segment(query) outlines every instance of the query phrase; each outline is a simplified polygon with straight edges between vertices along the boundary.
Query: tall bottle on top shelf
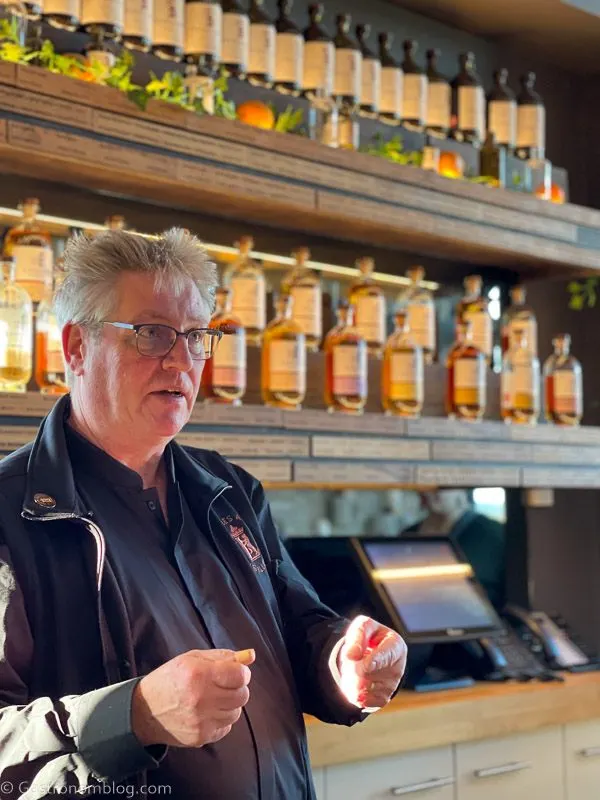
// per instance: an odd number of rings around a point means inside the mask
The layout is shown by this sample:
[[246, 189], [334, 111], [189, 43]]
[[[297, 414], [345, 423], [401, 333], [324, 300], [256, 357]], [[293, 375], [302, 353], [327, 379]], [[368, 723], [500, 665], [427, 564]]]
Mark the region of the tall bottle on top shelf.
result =
[[216, 292], [216, 304], [214, 313], [209, 324], [209, 328], [222, 331], [223, 335], [211, 358], [205, 362], [202, 377], [202, 387], [203, 395], [209, 402], [239, 406], [246, 391], [246, 333], [241, 321], [232, 313], [231, 292], [227, 287], [219, 287]]
[[493, 342], [493, 323], [489, 311], [489, 304], [487, 299], [482, 296], [482, 281], [481, 276], [474, 275], [464, 278], [465, 293], [457, 307], [456, 317], [457, 329], [461, 322], [470, 322], [471, 330], [470, 335], [473, 343], [484, 355], [489, 365], [491, 361]]
[[102, 40], [118, 40], [123, 32], [125, 11], [124, 0], [104, 0], [100, 2], [96, 0], [82, 0], [81, 7], [81, 29], [93, 37], [97, 36]]
[[442, 51], [430, 48], [427, 52], [427, 65], [426, 74], [428, 82], [426, 126], [426, 130], [430, 135], [441, 138], [447, 138], [451, 125], [452, 91], [449, 81], [438, 69], [437, 62]]
[[221, 0], [222, 16], [222, 33], [220, 61], [228, 74], [236, 78], [245, 78], [248, 65], [249, 55], [250, 23], [245, 7], [240, 0]]
[[23, 289], [27, 291], [33, 302], [39, 302], [52, 288], [53, 263], [52, 240], [48, 231], [37, 221], [36, 217], [40, 209], [39, 201], [35, 198], [27, 198], [22, 205], [23, 220], [8, 231], [5, 236], [3, 250], [3, 254], [14, 259], [15, 282]]
[[263, 337], [261, 371], [262, 401], [267, 405], [290, 410], [300, 409], [306, 393], [306, 345], [304, 335], [300, 327], [292, 318], [292, 299], [290, 295], [281, 293], [275, 299], [276, 317], [269, 323]]
[[501, 327], [501, 342], [503, 355], [509, 350], [513, 341], [520, 332], [524, 332], [530, 351], [537, 356], [538, 346], [537, 322], [535, 312], [526, 302], [526, 288], [520, 284], [510, 289], [511, 303], [502, 316]]
[[324, 12], [324, 7], [322, 3], [314, 3], [309, 6], [310, 23], [304, 33], [305, 43], [304, 48], [303, 93], [315, 106], [326, 107], [330, 104], [334, 89], [335, 61], [335, 47], [332, 39], [321, 25]]
[[323, 347], [325, 354], [326, 369], [325, 384], [325, 402], [329, 411], [336, 411], [358, 414], [362, 413], [367, 400], [368, 386], [368, 350], [366, 341], [354, 325], [354, 308], [343, 303], [337, 310], [337, 325], [329, 331], [325, 338]]
[[508, 85], [508, 71], [505, 67], [493, 72], [494, 84], [487, 97], [488, 109], [488, 131], [494, 134], [497, 144], [506, 149], [509, 153], [513, 152], [516, 144], [517, 128], [517, 104], [515, 95]]
[[43, 18], [47, 23], [53, 27], [73, 32], [77, 30], [80, 24], [81, 10], [81, 0], [45, 0], [43, 11]]
[[362, 69], [360, 105], [359, 109], [361, 116], [376, 118], [379, 110], [381, 87], [381, 63], [379, 58], [367, 43], [371, 29], [369, 24], [358, 24], [355, 29], [362, 55]]
[[485, 356], [473, 343], [470, 320], [462, 320], [457, 323], [456, 340], [447, 357], [446, 408], [447, 415], [451, 418], [461, 419], [467, 421], [478, 421], [484, 416], [486, 404], [486, 361]]
[[184, 54], [186, 63], [196, 67], [199, 75], [208, 79], [206, 85], [208, 92], [211, 88], [211, 81], [214, 77], [220, 62], [223, 24], [222, 8], [218, 0], [185, 0], [184, 27]]
[[519, 328], [512, 338], [510, 349], [504, 354], [502, 365], [501, 384], [501, 415], [505, 422], [509, 423], [533, 425], [537, 423], [540, 410], [540, 368], [539, 359], [531, 351], [525, 329]]
[[39, 389], [43, 394], [54, 395], [60, 395], [68, 393], [68, 387], [66, 381], [62, 342], [62, 333], [52, 309], [53, 296], [60, 287], [65, 276], [62, 265], [58, 265], [54, 273], [54, 292], [46, 296], [40, 303], [36, 311], [35, 330], [35, 360], [34, 377]]
[[251, 236], [242, 236], [238, 244], [239, 255], [227, 275], [232, 294], [232, 310], [234, 315], [240, 319], [246, 331], [246, 340], [248, 344], [259, 345], [261, 341], [266, 322], [266, 285], [265, 278], [261, 265], [252, 259], [250, 254], [254, 246], [254, 242]]
[[116, 214], [112, 214], [106, 218], [104, 224], [106, 228], [112, 231], [118, 231], [126, 229], [126, 221], [124, 216]]
[[306, 266], [310, 258], [310, 250], [304, 246], [294, 251], [293, 255], [296, 261], [295, 265], [285, 276], [282, 283], [282, 291], [290, 295], [292, 300], [291, 313], [293, 321], [299, 326], [305, 336], [306, 346], [309, 351], [317, 351], [322, 338], [322, 290], [320, 278], [317, 273]]
[[453, 113], [455, 117], [455, 126], [453, 132], [457, 139], [479, 145], [485, 139], [485, 95], [484, 90], [476, 70], [474, 53], [469, 52], [459, 55], [460, 71], [452, 82], [453, 94]]
[[149, 52], [152, 46], [153, 28], [154, 0], [125, 0], [124, 26], [122, 38], [123, 44], [129, 49], [144, 52]]
[[264, 9], [264, 0], [251, 0], [249, 15], [250, 23], [250, 37], [249, 58], [247, 74], [248, 81], [253, 85], [271, 87], [275, 79], [276, 65], [276, 30], [274, 22]]
[[382, 404], [385, 411], [391, 414], [406, 418], [417, 418], [421, 416], [424, 394], [424, 367], [423, 350], [412, 338], [406, 309], [402, 308], [395, 313], [395, 329], [388, 339], [384, 352], [382, 372]]
[[408, 270], [406, 274], [411, 283], [398, 297], [398, 304], [399, 310], [405, 313], [411, 340], [422, 349], [425, 363], [429, 364], [433, 362], [436, 351], [436, 322], [435, 305], [432, 292], [423, 285], [425, 274], [425, 269], [419, 265]]
[[535, 72], [529, 72], [521, 77], [521, 90], [517, 99], [517, 140], [516, 155], [524, 160], [545, 158], [546, 122], [545, 106], [541, 97], [535, 89], [536, 76]]
[[294, 0], [278, 0], [279, 15], [276, 22], [275, 73], [274, 85], [277, 90], [285, 94], [298, 95], [303, 87], [304, 62], [304, 37], [302, 32], [290, 16]]
[[507, 149], [497, 143], [494, 133], [489, 129], [485, 136], [485, 140], [479, 151], [479, 174], [488, 178], [488, 185], [503, 188], [506, 186], [507, 174]]
[[339, 110], [338, 133], [338, 146], [347, 149], [358, 149], [359, 143], [359, 133], [358, 122], [355, 115], [360, 102], [362, 82], [362, 54], [359, 44], [350, 34], [351, 17], [348, 13], [336, 16], [335, 56], [334, 99]]
[[357, 260], [356, 265], [360, 273], [358, 280], [351, 285], [349, 293], [349, 303], [354, 309], [354, 325], [367, 344], [369, 353], [377, 357], [381, 355], [386, 338], [386, 305], [384, 293], [372, 276], [374, 269], [374, 260], [369, 257], [362, 257]]
[[381, 121], [391, 124], [399, 124], [403, 113], [404, 74], [401, 66], [391, 53], [391, 48], [393, 41], [393, 34], [389, 32], [381, 32], [378, 37], [379, 45], [379, 55], [381, 63], [381, 92], [379, 117]]
[[25, 392], [33, 371], [33, 311], [31, 298], [25, 289], [15, 283], [14, 278], [16, 264], [12, 257], [4, 257], [0, 274], [0, 392]]
[[544, 413], [547, 421], [556, 425], [575, 426], [580, 424], [583, 414], [583, 380], [581, 363], [570, 353], [571, 339], [569, 334], [565, 333], [556, 335], [552, 340], [554, 352], [545, 362], [543, 371], [544, 381]]
[[178, 0], [154, 0], [153, 31], [153, 45], [152, 50], [154, 55], [160, 58], [177, 62], [181, 60], [184, 50], [184, 42], [185, 4]]
[[415, 58], [418, 47], [417, 41], [408, 39], [403, 42], [404, 54], [404, 59], [401, 66], [404, 74], [403, 87], [403, 102], [402, 123], [408, 130], [423, 131], [427, 115], [427, 98], [428, 82], [424, 71], [417, 63]]

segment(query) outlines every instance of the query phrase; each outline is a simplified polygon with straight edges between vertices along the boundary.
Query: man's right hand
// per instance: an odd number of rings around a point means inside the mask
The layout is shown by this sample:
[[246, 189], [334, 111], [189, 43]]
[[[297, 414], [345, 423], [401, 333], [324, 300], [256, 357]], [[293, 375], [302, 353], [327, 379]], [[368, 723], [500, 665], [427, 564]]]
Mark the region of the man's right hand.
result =
[[172, 659], [142, 678], [135, 688], [132, 701], [132, 729], [139, 741], [145, 746], [160, 744], [178, 747], [198, 747], [218, 741], [228, 734], [249, 698], [250, 669], [246, 665], [254, 660], [254, 651], [243, 651], [239, 654], [229, 650], [191, 650]]

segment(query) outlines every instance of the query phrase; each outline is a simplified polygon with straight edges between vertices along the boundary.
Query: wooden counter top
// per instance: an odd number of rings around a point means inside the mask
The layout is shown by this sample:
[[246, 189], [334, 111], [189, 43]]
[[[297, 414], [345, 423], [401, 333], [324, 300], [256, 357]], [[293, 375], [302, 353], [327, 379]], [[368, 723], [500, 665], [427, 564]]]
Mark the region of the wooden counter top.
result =
[[481, 683], [471, 688], [424, 694], [405, 691], [400, 693], [389, 706], [362, 723], [350, 728], [324, 724], [313, 718], [307, 718], [308, 741], [313, 768], [363, 760], [473, 740], [505, 736], [549, 726], [581, 721], [600, 717], [600, 672], [577, 675], [566, 675], [564, 683]]

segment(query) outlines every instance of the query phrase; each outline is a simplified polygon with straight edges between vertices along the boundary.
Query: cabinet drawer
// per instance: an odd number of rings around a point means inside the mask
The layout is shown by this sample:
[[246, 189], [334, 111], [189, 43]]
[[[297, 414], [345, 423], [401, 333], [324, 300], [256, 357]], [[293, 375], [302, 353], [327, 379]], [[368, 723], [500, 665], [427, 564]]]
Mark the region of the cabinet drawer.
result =
[[564, 800], [564, 780], [562, 738], [562, 730], [556, 726], [533, 733], [515, 735], [510, 737], [456, 745], [458, 797], [462, 800], [530, 800], [539, 798], [545, 800]]
[[454, 800], [454, 777], [452, 753], [451, 747], [439, 748], [332, 767], [326, 768], [326, 800], [389, 800], [394, 797], [411, 797], [435, 800]]
[[325, 778], [323, 769], [317, 769], [312, 771], [312, 775], [316, 793], [317, 800], [325, 800]]
[[595, 721], [565, 725], [565, 740], [567, 800], [597, 800], [600, 792], [600, 721]]

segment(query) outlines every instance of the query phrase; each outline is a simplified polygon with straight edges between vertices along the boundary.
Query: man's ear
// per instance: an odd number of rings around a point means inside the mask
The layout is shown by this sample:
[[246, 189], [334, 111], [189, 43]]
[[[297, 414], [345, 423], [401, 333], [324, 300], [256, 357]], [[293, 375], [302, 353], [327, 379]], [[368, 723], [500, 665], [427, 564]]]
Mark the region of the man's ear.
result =
[[78, 376], [83, 373], [85, 356], [88, 348], [87, 335], [81, 325], [72, 323], [68, 323], [63, 327], [62, 334], [62, 338], [63, 354], [67, 365], [73, 374]]

